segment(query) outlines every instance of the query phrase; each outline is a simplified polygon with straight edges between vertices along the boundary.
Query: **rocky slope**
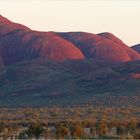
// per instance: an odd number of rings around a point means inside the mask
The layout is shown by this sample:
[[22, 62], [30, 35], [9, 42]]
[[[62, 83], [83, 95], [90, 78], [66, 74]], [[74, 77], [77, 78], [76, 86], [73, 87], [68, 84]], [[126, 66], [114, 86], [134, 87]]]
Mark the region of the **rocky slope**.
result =
[[131, 47], [131, 48], [138, 52], [139, 54], [140, 52], [140, 44], [138, 44]]
[[0, 51], [1, 63], [6, 65], [8, 64], [15, 63], [21, 61], [28, 60], [36, 58], [41, 58], [53, 60], [57, 61], [61, 61], [69, 59], [83, 59], [84, 57], [80, 50], [76, 47], [70, 42], [56, 35], [55, 33], [51, 32], [43, 32], [33, 31], [26, 27], [19, 24], [18, 24], [11, 22], [5, 18], [4, 17], [0, 17]]
[[92, 34], [91, 33], [79, 32], [71, 32], [67, 33], [58, 33], [58, 35], [59, 35], [69, 41], [70, 41], [80, 49], [87, 58], [93, 58], [106, 61], [107, 62], [125, 62], [129, 61], [138, 60], [140, 59], [140, 55], [135, 51], [130, 48], [119, 39], [112, 34], [110, 33]]
[[[0, 106], [35, 106], [58, 105], [81, 104], [91, 103], [92, 104], [99, 103], [101, 104], [106, 97], [107, 101], [104, 101], [104, 106], [108, 104], [108, 98], [114, 104], [109, 104], [109, 106], [121, 105], [121, 99], [123, 100], [123, 104], [130, 106], [132, 105], [139, 106], [140, 90], [140, 54], [131, 48], [130, 48], [114, 35], [110, 33], [93, 34], [89, 33], [81, 32], [55, 33], [57, 32], [44, 32], [34, 31], [20, 24], [14, 23], [5, 18], [0, 15]], [[113, 99], [118, 99], [119, 96], [119, 102]], [[136, 101], [132, 99], [138, 99]]]
[[0, 16], [0, 36], [3, 35], [4, 35], [9, 32], [19, 29], [26, 30], [31, 30], [29, 28], [23, 25], [16, 23], [14, 23], [9, 20], [1, 15]]
[[76, 60], [77, 59], [87, 59], [91, 58], [101, 60], [110, 63], [118, 62], [116, 63], [131, 61], [140, 59], [140, 54], [138, 53], [134, 50], [130, 48], [119, 39], [112, 34], [111, 33], [91, 34], [92, 33], [78, 32], [59, 33], [53, 32], [44, 32], [34, 31], [25, 26], [20, 24], [14, 23], [2, 16], [0, 16], [0, 64], [1, 68], [2, 66], [22, 61], [40, 58], [57, 61], [64, 61], [70, 59]]
[[[110, 106], [114, 106], [121, 103], [121, 98], [126, 101], [127, 101], [126, 97], [131, 98], [139, 98], [140, 85], [140, 79], [132, 76], [140, 73], [139, 68], [140, 62], [132, 62], [114, 65], [107, 64], [100, 61], [86, 60], [71, 60], [63, 62], [54, 62], [42, 59], [40, 60], [31, 60], [9, 65], [1, 69], [0, 70], [0, 106], [36, 106], [59, 105], [85, 104], [88, 103], [95, 104], [95, 99], [97, 99], [96, 102], [102, 104], [103, 99], [106, 98], [110, 99], [114, 98], [115, 99], [120, 98], [120, 102], [113, 102]], [[124, 103], [127, 105], [134, 105], [138, 106], [139, 102], [136, 103], [134, 100], [133, 102], [129, 101]], [[104, 106], [108, 104], [107, 99], [105, 103], [104, 101]]]

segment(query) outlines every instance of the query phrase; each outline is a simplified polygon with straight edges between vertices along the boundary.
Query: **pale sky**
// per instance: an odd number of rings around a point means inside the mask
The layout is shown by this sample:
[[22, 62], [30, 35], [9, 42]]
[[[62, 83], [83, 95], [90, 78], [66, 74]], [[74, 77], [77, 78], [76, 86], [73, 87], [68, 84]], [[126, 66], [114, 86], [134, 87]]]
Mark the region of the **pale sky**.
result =
[[82, 31], [94, 33], [106, 32], [110, 32], [117, 36], [122, 40], [128, 45], [132, 45], [140, 43], [140, 0], [0, 0], [0, 14], [6, 17], [15, 22], [17, 22], [25, 25], [32, 29], [36, 30], [45, 31]]

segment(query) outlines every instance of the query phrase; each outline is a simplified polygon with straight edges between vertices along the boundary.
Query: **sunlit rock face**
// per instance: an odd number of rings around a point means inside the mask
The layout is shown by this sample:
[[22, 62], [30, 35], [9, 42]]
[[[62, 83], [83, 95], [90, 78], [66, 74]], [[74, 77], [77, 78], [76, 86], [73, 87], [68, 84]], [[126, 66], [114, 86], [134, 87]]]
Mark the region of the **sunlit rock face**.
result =
[[84, 56], [81, 51], [70, 42], [56, 35], [55, 33], [51, 32], [43, 32], [33, 31], [23, 25], [14, 23], [5, 18], [1, 16], [0, 17], [0, 54], [3, 59], [4, 63], [7, 64], [15, 63], [16, 62], [30, 59], [39, 58], [49, 59], [57, 61], [63, 61], [69, 59], [82, 59], [85, 57]]
[[69, 41], [70, 41], [80, 49], [87, 58], [94, 58], [102, 60], [109, 62], [125, 62], [129, 61], [138, 60], [140, 59], [140, 55], [134, 50], [130, 48], [119, 39], [117, 37], [110, 33], [106, 33], [94, 34], [82, 32], [70, 32], [68, 33], [56, 33], [59, 35]]
[[0, 35], [3, 35], [9, 32], [20, 29], [25, 30], [31, 30], [29, 28], [23, 25], [16, 23], [11, 22], [11, 21], [4, 17], [0, 15]]
[[125, 62], [129, 61], [138, 60], [140, 59], [140, 54], [134, 50], [135, 49], [130, 48], [119, 39], [117, 37], [110, 33], [104, 32], [106, 33], [94, 34], [83, 32], [69, 32], [65, 33], [49, 32], [41, 32], [32, 30], [25, 26], [20, 24], [14, 23], [2, 16], [0, 16], [0, 64], [4, 66], [5, 65], [11, 64], [22, 61], [41, 58], [42, 59], [46, 59], [56, 61], [75, 60], [92, 58], [94, 62], [94, 60], [102, 60], [106, 62], [112, 63]]

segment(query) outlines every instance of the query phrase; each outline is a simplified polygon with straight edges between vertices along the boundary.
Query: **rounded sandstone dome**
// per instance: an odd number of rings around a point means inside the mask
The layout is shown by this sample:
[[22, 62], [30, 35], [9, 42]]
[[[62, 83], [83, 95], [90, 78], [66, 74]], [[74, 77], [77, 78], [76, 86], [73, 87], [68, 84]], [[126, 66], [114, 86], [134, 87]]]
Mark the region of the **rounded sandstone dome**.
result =
[[17, 30], [12, 32], [11, 32], [8, 34], [2, 37], [1, 36], [0, 45], [0, 55], [3, 57], [5, 64], [9, 64], [14, 63], [21, 61], [39, 58], [47, 59], [57, 61], [63, 61], [69, 59], [84, 59], [84, 56], [80, 49], [76, 47], [70, 42], [56, 35], [55, 33], [51, 32], [41, 32], [33, 31]]
[[136, 60], [140, 60], [140, 54], [138, 53], [134, 50], [129, 47], [125, 44], [119, 39], [117, 37], [110, 33], [92, 34], [91, 33], [79, 32], [70, 32], [68, 33], [58, 33], [58, 35], [64, 38], [69, 41], [70, 41], [82, 51], [86, 58], [92, 58], [106, 61], [107, 62], [124, 62]]
[[42, 58], [45, 58], [57, 61], [63, 61], [69, 59], [83, 59], [84, 57], [84, 56], [80, 50], [80, 49], [76, 47], [70, 42], [56, 35], [55, 33], [51, 32], [45, 32], [47, 33], [33, 31], [29, 33], [22, 38], [22, 40], [25, 40], [25, 38], [29, 38], [25, 41], [30, 42], [30, 40], [32, 40], [30, 44], [27, 44], [31, 47], [27, 50], [37, 53], [38, 56]]

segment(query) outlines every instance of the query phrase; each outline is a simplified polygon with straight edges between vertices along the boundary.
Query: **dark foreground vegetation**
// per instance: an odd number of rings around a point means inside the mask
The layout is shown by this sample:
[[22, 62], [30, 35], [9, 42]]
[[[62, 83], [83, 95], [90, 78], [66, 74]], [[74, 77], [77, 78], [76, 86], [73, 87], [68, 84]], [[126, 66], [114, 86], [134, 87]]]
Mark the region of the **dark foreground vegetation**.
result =
[[135, 107], [121, 108], [106, 108], [98, 106], [85, 105], [83, 106], [72, 106], [58, 107], [58, 106], [39, 108], [30, 108], [32, 107], [24, 108], [0, 108], [0, 138], [3, 139], [53, 139], [57, 138], [62, 139], [70, 139], [74, 138], [78, 139], [79, 138], [84, 139], [88, 138], [95, 139], [103, 138], [104, 139], [122, 139], [120, 138], [128, 139], [126, 138], [133, 139], [140, 139], [140, 107], [134, 108]]

